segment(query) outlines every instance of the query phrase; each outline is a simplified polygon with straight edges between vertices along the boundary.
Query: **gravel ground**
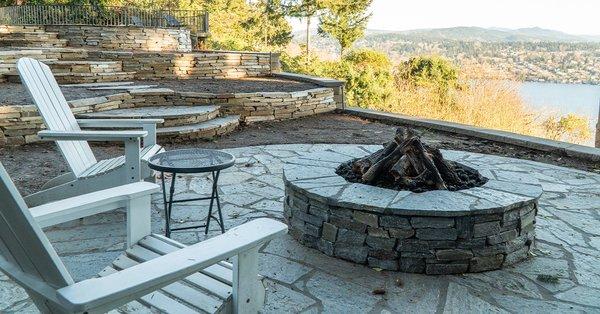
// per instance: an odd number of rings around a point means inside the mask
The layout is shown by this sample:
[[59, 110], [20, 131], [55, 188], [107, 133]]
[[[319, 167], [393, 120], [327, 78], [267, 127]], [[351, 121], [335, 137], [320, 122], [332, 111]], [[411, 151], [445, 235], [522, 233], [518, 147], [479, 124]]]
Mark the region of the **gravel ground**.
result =
[[[237, 131], [213, 141], [202, 141], [179, 143], [162, 143], [167, 150], [181, 148], [197, 147], [212, 148], [225, 148], [272, 144], [305, 143], [342, 143], [365, 144], [382, 144], [393, 138], [395, 126], [373, 121], [364, 120], [350, 115], [332, 114], [323, 114], [300, 119], [277, 122], [265, 122], [242, 127]], [[63, 158], [52, 143], [40, 143], [23, 146], [0, 148], [0, 159], [23, 194], [27, 194], [39, 190], [43, 183], [68, 170]], [[438, 148], [460, 150], [525, 159], [600, 173], [600, 164], [505, 144], [421, 128], [415, 128], [426, 143]], [[104, 144], [92, 146], [97, 158], [101, 159], [121, 154], [122, 147]]]
[[[306, 90], [319, 87], [318, 85], [290, 80], [265, 77], [260, 78], [228, 79], [201, 79], [179, 80], [153, 80], [135, 81], [135, 85], [158, 85], [157, 87], [171, 88], [176, 91], [185, 92], [200, 92], [221, 93], [244, 92], [254, 92], [258, 91], [269, 92], [285, 92]], [[33, 103], [30, 99], [28, 93], [20, 83], [0, 83], [0, 106], [7, 105], [24, 105]], [[123, 92], [123, 90], [88, 90], [87, 88], [75, 87], [60, 87], [66, 99], [71, 100], [114, 94]]]

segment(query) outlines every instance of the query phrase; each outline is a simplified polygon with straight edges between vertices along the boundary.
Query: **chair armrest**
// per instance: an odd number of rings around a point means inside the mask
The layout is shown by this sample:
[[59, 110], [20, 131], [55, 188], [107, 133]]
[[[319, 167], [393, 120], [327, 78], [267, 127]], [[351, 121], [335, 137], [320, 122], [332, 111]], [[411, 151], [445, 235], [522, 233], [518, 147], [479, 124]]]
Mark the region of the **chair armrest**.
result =
[[123, 270], [109, 276], [85, 280], [57, 290], [58, 297], [61, 302], [76, 312], [98, 309], [107, 309], [117, 307], [186, 277], [220, 261], [255, 248], [286, 232], [288, 227], [280, 222], [262, 217], [232, 229], [223, 234], [213, 238]]
[[147, 136], [148, 132], [144, 131], [58, 131], [44, 130], [37, 133], [41, 140], [51, 140], [74, 141], [80, 140], [85, 141], [127, 141], [133, 138], [141, 138]]
[[81, 218], [127, 206], [128, 201], [150, 195], [160, 190], [158, 185], [147, 182], [137, 182], [116, 187], [98, 191], [53, 202], [30, 208], [31, 213], [41, 227], [46, 227], [73, 220]]
[[140, 128], [145, 125], [152, 124], [156, 125], [164, 122], [164, 119], [77, 119], [77, 123], [82, 127], [107, 128]]

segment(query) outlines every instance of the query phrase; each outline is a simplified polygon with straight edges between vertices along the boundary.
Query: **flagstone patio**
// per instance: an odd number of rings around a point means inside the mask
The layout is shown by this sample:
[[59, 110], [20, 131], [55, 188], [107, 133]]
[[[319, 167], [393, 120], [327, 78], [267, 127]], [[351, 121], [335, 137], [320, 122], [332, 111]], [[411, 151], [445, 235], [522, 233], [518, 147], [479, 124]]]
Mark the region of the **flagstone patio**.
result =
[[[260, 272], [266, 277], [267, 293], [265, 313], [305, 312], [350, 313], [429, 312], [600, 312], [600, 175], [536, 162], [472, 153], [456, 153], [463, 164], [483, 167], [494, 164], [494, 169], [484, 174], [496, 180], [540, 184], [545, 192], [540, 198], [536, 229], [537, 239], [533, 257], [512, 267], [497, 271], [456, 276], [432, 276], [382, 271], [343, 261], [302, 246], [288, 235], [273, 241], [261, 249]], [[236, 165], [222, 173], [219, 183], [226, 229], [259, 217], [270, 217], [283, 220], [283, 195], [282, 166], [291, 159], [317, 164], [340, 159], [339, 153], [350, 159], [362, 155], [376, 147], [363, 145], [300, 145], [296, 144], [247, 147], [224, 150], [237, 156]], [[77, 281], [93, 276], [118, 255], [125, 245], [124, 212], [115, 212], [86, 218], [47, 230], [47, 234]], [[36, 312], [35, 308], [21, 288], [4, 276], [0, 275], [0, 312]], [[207, 176], [184, 176], [176, 186], [177, 197], [192, 197], [210, 192], [211, 182]], [[173, 208], [173, 220], [180, 224], [197, 223], [204, 219], [205, 211], [198, 212], [198, 203], [178, 204]], [[162, 195], [156, 194], [152, 221], [154, 232], [163, 233]], [[175, 232], [172, 237], [187, 244], [205, 240], [204, 231]], [[320, 151], [324, 153], [314, 155], [318, 160], [301, 158], [301, 156]], [[209, 237], [220, 234], [216, 229], [209, 232]]]

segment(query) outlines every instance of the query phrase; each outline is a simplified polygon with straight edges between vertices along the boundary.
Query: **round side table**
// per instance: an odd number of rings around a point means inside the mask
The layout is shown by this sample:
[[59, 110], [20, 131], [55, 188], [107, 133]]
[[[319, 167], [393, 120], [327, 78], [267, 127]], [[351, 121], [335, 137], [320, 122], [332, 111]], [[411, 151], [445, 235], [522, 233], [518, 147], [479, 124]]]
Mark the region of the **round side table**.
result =
[[[170, 237], [172, 231], [193, 229], [204, 227], [207, 235], [209, 228], [211, 219], [214, 219], [219, 225], [223, 234], [225, 231], [218, 191], [218, 181], [221, 170], [228, 168], [234, 165], [235, 161], [235, 157], [228, 153], [216, 150], [195, 148], [189, 149], [173, 150], [157, 154], [150, 158], [148, 162], [149, 168], [161, 172], [161, 178], [166, 225], [165, 226], [165, 233], [166, 237]], [[174, 200], [175, 184], [177, 174], [207, 173], [210, 172], [213, 180], [211, 196], [195, 198]], [[172, 204], [193, 201], [210, 200], [206, 224], [176, 228], [171, 228], [171, 220]], [[172, 177], [170, 185], [168, 198], [164, 175], [166, 173], [171, 173]], [[216, 201], [218, 218], [213, 215], [213, 205]]]

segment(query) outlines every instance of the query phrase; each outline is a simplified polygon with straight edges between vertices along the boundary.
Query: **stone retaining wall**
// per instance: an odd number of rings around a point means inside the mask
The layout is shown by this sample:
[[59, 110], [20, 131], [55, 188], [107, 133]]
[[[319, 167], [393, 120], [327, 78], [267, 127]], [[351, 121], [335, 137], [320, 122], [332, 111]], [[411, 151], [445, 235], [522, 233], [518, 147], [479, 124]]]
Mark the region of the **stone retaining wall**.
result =
[[252, 77], [270, 75], [272, 63], [279, 63], [277, 54], [245, 52], [241, 53], [235, 52], [205, 52], [183, 53], [154, 53], [132, 52], [100, 51], [90, 52], [91, 59], [98, 60], [122, 61], [124, 72], [136, 72], [136, 79], [178, 79], [201, 78], [233, 78]]
[[174, 103], [185, 105], [194, 105], [213, 104], [221, 106], [221, 110], [226, 113], [240, 115], [242, 122], [250, 123], [260, 121], [292, 119], [315, 114], [332, 111], [336, 109], [333, 92], [330, 88], [317, 88], [308, 90], [293, 92], [267, 92], [218, 94], [208, 93], [180, 92], [175, 97]]
[[[284, 216], [289, 228], [290, 235], [303, 244], [316, 249], [328, 255], [380, 269], [429, 274], [450, 274], [494, 270], [513, 264], [526, 258], [533, 247], [538, 200], [542, 189], [538, 186], [491, 180], [483, 186], [458, 192], [440, 191], [417, 193], [390, 190], [361, 184], [347, 182], [335, 173], [333, 154], [312, 157], [301, 156], [298, 163], [284, 167], [285, 200], [284, 205]], [[517, 184], [520, 191], [514, 192]]]
[[[72, 111], [76, 114], [103, 111], [115, 109], [157, 106], [184, 106], [210, 104], [221, 105], [221, 113], [241, 115], [240, 120], [247, 123], [257, 121], [290, 119], [334, 110], [333, 92], [327, 88], [314, 89], [301, 92], [285, 93], [254, 93], [222, 94], [202, 94], [202, 95], [179, 92], [164, 88], [137, 90], [105, 96], [69, 101]], [[44, 128], [43, 121], [34, 105], [21, 105], [17, 106], [0, 106], [0, 146], [9, 145], [20, 145], [38, 141], [37, 133]]]
[[16, 62], [23, 57], [28, 57], [43, 61], [54, 60], [52, 61], [61, 60], [88, 60], [88, 53], [86, 50], [80, 49], [58, 48], [60, 49], [31, 49], [9, 50], [0, 50], [0, 82], [3, 82], [3, 74], [16, 73]]
[[[71, 48], [57, 48], [55, 49], [27, 49], [4, 51], [0, 51], [0, 82], [7, 79], [3, 76], [12, 73], [16, 73], [16, 61], [22, 57], [28, 57], [43, 61], [71, 61], [75, 63], [82, 60], [114, 62], [121, 64], [122, 72], [133, 73], [135, 79], [185, 79], [208, 78], [234, 78], [253, 77], [270, 75], [272, 67], [279, 68], [279, 54], [244, 52], [205, 52], [183, 53], [113, 51], [90, 50]], [[63, 73], [59, 68], [54, 74]], [[74, 84], [78, 78], [74, 78]]]
[[169, 51], [188, 52], [192, 50], [192, 44], [189, 30], [184, 28], [162, 28], [148, 27], [114, 26], [107, 27], [99, 26], [69, 25], [50, 25], [45, 27], [45, 31], [58, 33], [59, 38], [67, 39], [69, 47], [92, 47], [101, 49], [122, 50], [149, 51]]

